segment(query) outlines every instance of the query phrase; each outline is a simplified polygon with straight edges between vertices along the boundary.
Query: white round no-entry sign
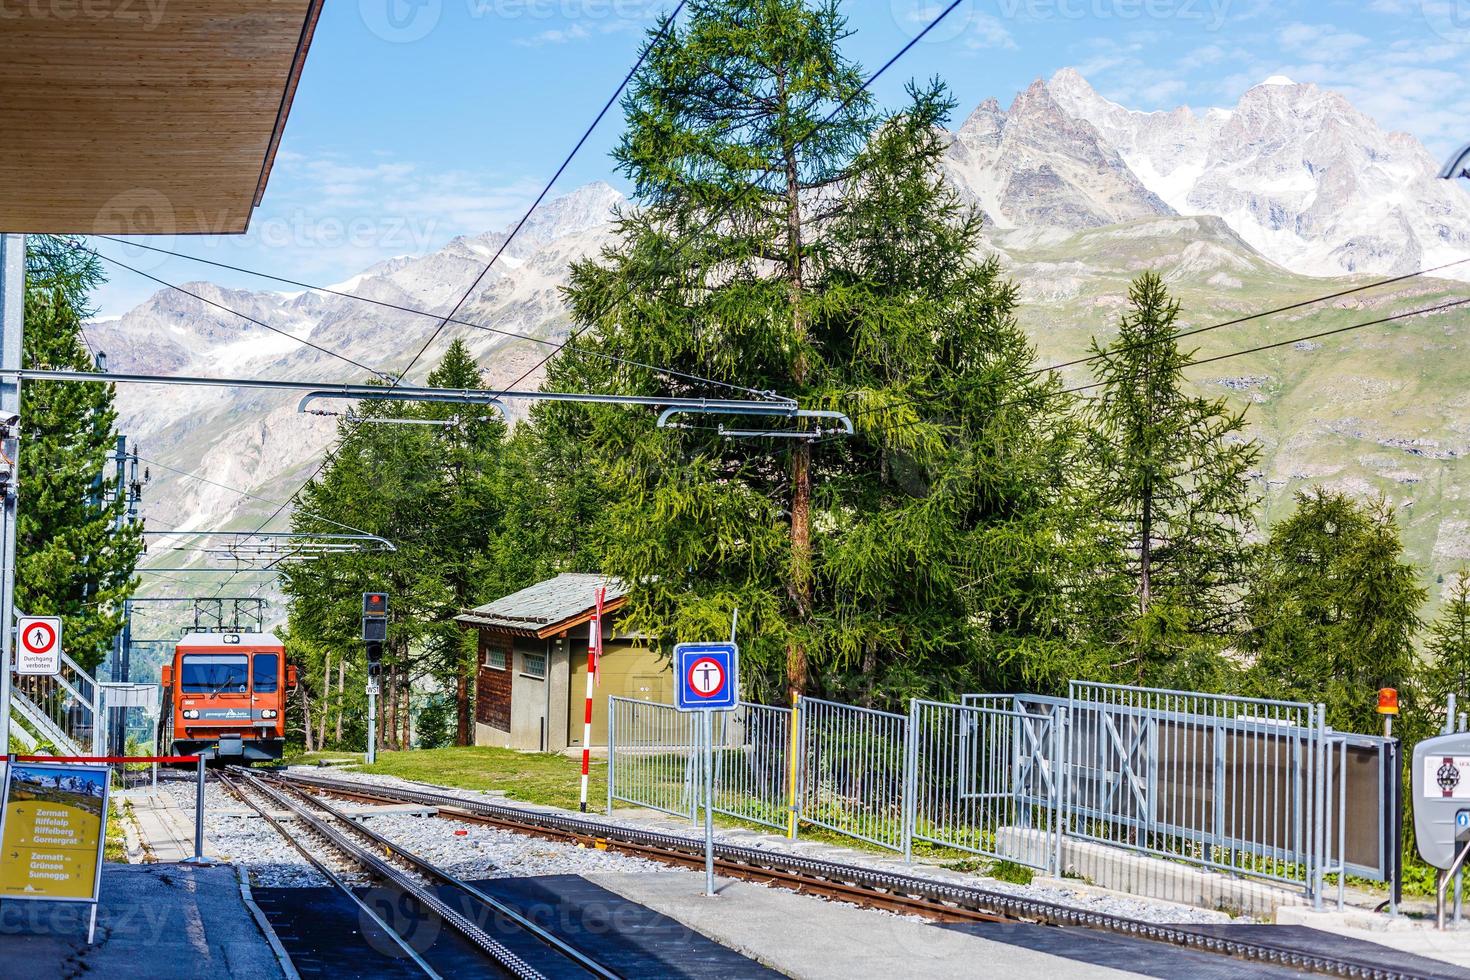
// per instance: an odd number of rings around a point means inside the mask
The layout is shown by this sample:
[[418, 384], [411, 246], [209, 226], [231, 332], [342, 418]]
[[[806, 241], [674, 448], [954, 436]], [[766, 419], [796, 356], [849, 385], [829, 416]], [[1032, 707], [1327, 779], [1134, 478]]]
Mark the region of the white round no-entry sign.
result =
[[16, 673], [24, 675], [55, 675], [60, 673], [61, 663], [61, 633], [62, 623], [60, 617], [25, 617], [20, 619], [18, 626], [19, 644], [16, 661]]

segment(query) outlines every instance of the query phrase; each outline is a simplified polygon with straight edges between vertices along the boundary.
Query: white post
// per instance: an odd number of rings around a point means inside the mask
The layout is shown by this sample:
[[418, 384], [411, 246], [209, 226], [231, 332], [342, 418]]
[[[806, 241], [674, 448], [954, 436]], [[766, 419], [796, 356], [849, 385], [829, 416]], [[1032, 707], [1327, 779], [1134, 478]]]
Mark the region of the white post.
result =
[[370, 678], [367, 683], [366, 691], [368, 699], [368, 717], [366, 761], [369, 766], [376, 762], [376, 727], [377, 695], [379, 691], [379, 685], [376, 678]]
[[[14, 631], [15, 524], [17, 509], [16, 482], [12, 480], [0, 499], [0, 661], [4, 662], [0, 674], [0, 757], [8, 753], [11, 709], [11, 672]], [[18, 234], [0, 234], [0, 370], [20, 370], [24, 317], [25, 269], [25, 238]], [[20, 415], [20, 378], [16, 375], [0, 376], [0, 418]], [[12, 462], [18, 471], [18, 452]]]
[[713, 833], [712, 817], [713, 805], [712, 720], [712, 712], [708, 710], [700, 711], [702, 718], [702, 728], [704, 748], [703, 774], [705, 803], [704, 823], [705, 841], [705, 859], [706, 897], [715, 896], [714, 879]]
[[584, 710], [584, 725], [580, 781], [580, 811], [586, 813], [588, 806], [588, 791], [590, 767], [590, 750], [593, 710], [594, 684], [602, 653], [602, 620], [605, 592], [605, 588], [599, 585], [595, 591], [594, 615], [589, 625], [586, 686]]

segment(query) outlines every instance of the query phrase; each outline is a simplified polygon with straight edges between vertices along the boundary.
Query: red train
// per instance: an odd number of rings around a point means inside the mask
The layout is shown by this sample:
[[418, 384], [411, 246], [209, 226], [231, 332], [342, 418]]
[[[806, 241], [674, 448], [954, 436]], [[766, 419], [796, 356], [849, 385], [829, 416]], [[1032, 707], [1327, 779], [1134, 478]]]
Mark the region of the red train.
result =
[[161, 753], [183, 755], [201, 754], [212, 760], [236, 762], [272, 761], [281, 758], [285, 742], [286, 698], [297, 682], [296, 667], [287, 664], [283, 644], [271, 634], [202, 632], [187, 634], [176, 646], [171, 663], [162, 666], [163, 701], [158, 743]]

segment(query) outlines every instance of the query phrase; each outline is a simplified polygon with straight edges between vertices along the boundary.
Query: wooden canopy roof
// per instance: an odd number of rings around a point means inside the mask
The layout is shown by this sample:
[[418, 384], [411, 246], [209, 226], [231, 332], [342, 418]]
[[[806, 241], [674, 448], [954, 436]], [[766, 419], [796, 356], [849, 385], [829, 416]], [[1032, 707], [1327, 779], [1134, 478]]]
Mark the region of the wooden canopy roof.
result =
[[148, 234], [243, 233], [265, 188], [323, 0], [210, 0], [201, 3], [151, 0], [84, 0], [65, 3], [15, 4], [0, 26], [0, 232]]

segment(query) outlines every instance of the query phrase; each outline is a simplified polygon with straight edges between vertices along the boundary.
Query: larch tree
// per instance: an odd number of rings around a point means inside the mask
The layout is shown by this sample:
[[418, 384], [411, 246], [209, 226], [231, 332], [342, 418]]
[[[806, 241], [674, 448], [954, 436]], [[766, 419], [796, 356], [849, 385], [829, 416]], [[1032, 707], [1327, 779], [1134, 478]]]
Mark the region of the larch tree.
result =
[[1413, 714], [1412, 680], [1416, 671], [1415, 639], [1427, 590], [1418, 584], [1417, 570], [1405, 560], [1394, 514], [1384, 503], [1361, 504], [1342, 494], [1318, 489], [1297, 495], [1297, 511], [1273, 527], [1253, 573], [1245, 604], [1248, 626], [1239, 646], [1248, 659], [1247, 691], [1257, 696], [1326, 703], [1329, 723], [1341, 730], [1371, 732], [1377, 728], [1376, 691], [1387, 686], [1400, 690], [1407, 714]]
[[635, 204], [618, 218], [616, 242], [598, 259], [575, 264], [567, 292], [577, 333], [548, 371], [549, 388], [724, 398], [768, 391], [850, 413], [859, 431], [846, 440], [779, 417], [724, 419], [724, 430], [784, 428], [797, 438], [728, 437], [716, 418], [683, 416], [678, 427], [657, 429], [649, 416], [618, 408], [548, 405], [534, 411], [544, 485], [591, 487], [591, 528], [602, 570], [637, 584], [627, 609], [631, 626], [663, 640], [720, 636], [737, 607], [750, 693], [857, 693], [872, 700], [977, 683], [975, 674], [1033, 639], [1061, 637], [1068, 619], [1059, 610], [1061, 476], [1077, 439], [1055, 378], [1030, 373], [1035, 356], [1013, 319], [1016, 291], [994, 261], [977, 261], [979, 224], [941, 180], [942, 127], [954, 105], [942, 85], [913, 86], [898, 112], [880, 113], [862, 89], [862, 74], [839, 50], [848, 32], [835, 4], [792, 0], [707, 0], [690, 4], [688, 24], [656, 37], [624, 103], [628, 129], [614, 156], [635, 189]]
[[1454, 583], [1445, 594], [1443, 608], [1431, 625], [1426, 644], [1427, 659], [1418, 688], [1420, 705], [1425, 713], [1437, 719], [1436, 730], [1443, 725], [1449, 694], [1455, 694], [1460, 711], [1470, 710], [1470, 567], [1462, 567], [1456, 574]]
[[[117, 415], [112, 384], [30, 381], [22, 386], [21, 411], [23, 430], [20, 461], [16, 583], [16, 608], [28, 615], [56, 615], [65, 618], [65, 646], [69, 655], [90, 671], [103, 662], [122, 623], [123, 604], [136, 588], [135, 570], [142, 551], [141, 527], [120, 519], [127, 505], [109, 465], [115, 447]], [[84, 345], [82, 323], [89, 314], [87, 293], [102, 280], [96, 257], [60, 239], [44, 236], [28, 236], [23, 356], [26, 368], [94, 371], [94, 360]]]
[[[328, 555], [284, 567], [282, 587], [289, 599], [292, 634], [313, 639], [298, 646], [307, 660], [306, 681], [326, 709], [318, 715], [318, 742], [323, 742], [330, 710], [354, 739], [360, 737], [365, 663], [360, 634], [361, 595], [369, 590], [390, 593], [390, 618], [382, 678], [384, 723], [378, 727], [387, 745], [405, 747], [411, 738], [412, 692], [428, 678], [451, 691], [457, 708], [456, 737], [468, 742], [471, 735], [469, 677], [473, 676], [473, 646], [452, 619], [459, 611], [502, 593], [504, 577], [494, 562], [503, 525], [504, 495], [499, 491], [506, 424], [487, 406], [383, 400], [360, 403], [356, 417], [339, 423], [339, 444], [321, 474], [305, 487], [291, 526], [300, 533], [332, 533], [355, 527], [389, 540], [397, 550]], [[479, 389], [483, 380], [465, 344], [455, 340], [429, 377], [430, 386]]]
[[[1184, 374], [1194, 358], [1179, 346], [1179, 307], [1156, 272], [1139, 275], [1129, 289], [1129, 310], [1120, 320], [1117, 336], [1108, 345], [1093, 341], [1094, 374], [1100, 389], [1091, 406], [1088, 472], [1098, 513], [1111, 540], [1112, 559], [1100, 577], [1114, 584], [1094, 613], [1103, 641], [1124, 651], [1119, 674], [1136, 682], [1182, 684], [1199, 668], [1192, 662], [1215, 641], [1235, 633], [1250, 548], [1248, 539], [1258, 498], [1250, 476], [1259, 459], [1259, 447], [1245, 436], [1244, 412], [1232, 409], [1227, 401], [1188, 394]], [[1131, 592], [1131, 609], [1119, 600]]]

